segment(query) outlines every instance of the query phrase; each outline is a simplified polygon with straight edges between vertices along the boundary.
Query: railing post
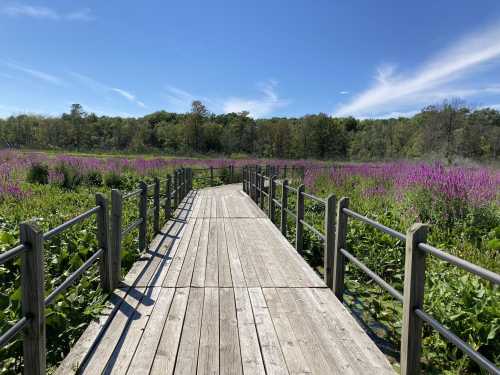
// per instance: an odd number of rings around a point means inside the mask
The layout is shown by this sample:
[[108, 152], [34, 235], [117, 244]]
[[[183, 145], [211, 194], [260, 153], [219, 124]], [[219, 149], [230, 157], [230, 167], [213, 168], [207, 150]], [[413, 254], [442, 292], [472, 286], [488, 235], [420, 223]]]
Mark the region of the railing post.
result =
[[213, 178], [213, 168], [211, 165], [210, 170], [210, 186], [213, 186], [214, 185]]
[[286, 213], [288, 200], [287, 198], [288, 192], [287, 188], [288, 184], [288, 180], [284, 179], [282, 184], [281, 215], [281, 232], [286, 238], [287, 226], [287, 211]]
[[275, 195], [276, 184], [275, 179], [276, 181], [276, 176], [274, 175], [270, 177], [269, 194], [269, 203], [268, 207], [269, 211], [268, 215], [271, 221], [274, 222], [275, 220], [275, 202], [274, 202], [276, 193]]
[[[325, 267], [327, 260], [330, 267], [333, 264], [333, 273], [331, 280], [327, 277], [327, 285], [333, 289], [334, 293], [340, 301], [343, 301], [344, 288], [345, 258], [341, 252], [341, 249], [346, 249], [348, 222], [348, 217], [342, 210], [349, 207], [349, 198], [344, 197], [339, 200], [337, 207], [336, 224], [336, 231], [334, 228], [335, 224], [333, 222], [331, 228], [328, 233], [332, 233], [332, 237], [335, 236], [335, 243], [331, 245], [331, 255], [326, 248], [325, 261]], [[335, 202], [333, 197], [332, 212], [334, 209]]]
[[164, 208], [165, 212], [165, 222], [167, 222], [171, 217], [171, 176], [167, 174], [166, 183], [165, 204]]
[[46, 374], [46, 332], [45, 315], [44, 292], [44, 265], [43, 242], [43, 234], [36, 224], [31, 222], [25, 222], [20, 224], [20, 237], [21, 241], [28, 249], [22, 256], [21, 276], [22, 294], [22, 314], [29, 317], [29, 321], [24, 333], [23, 344], [24, 374]]
[[325, 237], [323, 261], [323, 278], [325, 282], [326, 286], [333, 290], [333, 277], [335, 242], [336, 244], [335, 238], [336, 234], [335, 225], [335, 204], [336, 202], [335, 195], [331, 194], [326, 198], [325, 207]]
[[287, 167], [288, 166], [284, 165], [283, 170], [283, 178], [286, 179], [287, 177]]
[[180, 191], [180, 195], [179, 204], [181, 203], [185, 196], [185, 187], [186, 189], [185, 182], [185, 168], [181, 168], [180, 171], [180, 187], [181, 185]]
[[97, 238], [98, 246], [102, 251], [102, 255], [100, 261], [100, 281], [101, 287], [104, 291], [109, 293], [113, 291], [112, 268], [112, 263], [111, 265], [112, 258], [111, 249], [109, 245], [109, 218], [108, 203], [105, 197], [102, 193], [97, 193], [95, 197], [96, 201], [96, 205], [100, 207], [100, 209], [97, 213], [96, 217], [97, 227]]
[[242, 170], [242, 188], [245, 193], [247, 193], [246, 186], [246, 167], [243, 167]]
[[297, 251], [302, 255], [303, 249], [303, 225], [302, 221], [304, 220], [304, 196], [303, 194], [305, 190], [305, 185], [301, 185], [297, 188], [296, 217], [296, 241], [295, 246]]
[[258, 167], [259, 166], [255, 165], [255, 170], [253, 174], [254, 190], [254, 200], [258, 205]]
[[260, 192], [259, 197], [260, 209], [263, 210], [264, 208], [264, 193], [266, 181], [264, 178], [264, 174], [262, 173], [261, 173], [259, 178], [260, 182]]
[[173, 210], [174, 212], [178, 204], [178, 171], [179, 170], [175, 169], [173, 175], [173, 187], [174, 191], [173, 206]]
[[142, 252], [146, 247], [147, 222], [147, 199], [148, 201], [147, 192], [148, 190], [147, 185], [143, 180], [139, 184], [141, 191], [139, 198], [139, 206], [138, 204], [139, 212], [139, 216], [143, 220], [139, 226], [139, 248]]
[[154, 232], [159, 234], [160, 230], [160, 182], [159, 178], [155, 177], [154, 182]]
[[420, 365], [422, 334], [422, 322], [415, 313], [415, 309], [422, 309], [424, 300], [425, 268], [425, 252], [418, 250], [418, 244], [426, 241], [428, 226], [418, 223], [412, 226], [407, 232], [406, 237], [406, 248], [405, 259], [403, 315], [401, 346], [400, 350], [401, 354], [401, 375], [413, 375], [420, 374]]
[[186, 196], [188, 191], [187, 188], [187, 169], [185, 168], [183, 168], [183, 200]]
[[116, 189], [112, 189], [111, 194], [111, 231], [110, 236], [111, 244], [111, 260], [112, 288], [115, 289], [119, 284], [121, 280], [121, 253], [122, 231], [122, 192]]

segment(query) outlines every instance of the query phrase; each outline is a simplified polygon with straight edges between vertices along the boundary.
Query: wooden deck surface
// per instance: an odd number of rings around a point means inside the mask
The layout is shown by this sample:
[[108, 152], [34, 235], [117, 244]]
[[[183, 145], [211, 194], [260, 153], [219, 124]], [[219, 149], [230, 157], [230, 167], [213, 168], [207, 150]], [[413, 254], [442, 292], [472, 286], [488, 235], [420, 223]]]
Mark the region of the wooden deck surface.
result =
[[393, 370], [384, 356], [318, 276], [297, 253], [266, 216], [241, 190], [241, 185], [229, 185], [220, 187], [191, 192], [175, 216], [154, 239], [145, 255], [136, 263], [126, 277], [121, 288], [113, 294], [104, 313], [98, 321], [92, 322], [58, 369], [57, 374], [83, 373], [88, 374], [296, 374], [394, 374]]

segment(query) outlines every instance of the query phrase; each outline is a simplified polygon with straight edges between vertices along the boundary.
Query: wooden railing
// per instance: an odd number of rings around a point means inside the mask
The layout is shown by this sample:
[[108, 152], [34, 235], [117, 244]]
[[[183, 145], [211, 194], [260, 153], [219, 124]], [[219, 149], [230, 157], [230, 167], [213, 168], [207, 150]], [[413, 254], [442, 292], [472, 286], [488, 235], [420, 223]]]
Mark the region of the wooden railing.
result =
[[[500, 275], [445, 252], [426, 243], [428, 227], [420, 223], [413, 224], [407, 231], [406, 235], [373, 220], [361, 214], [349, 209], [349, 198], [345, 197], [336, 202], [335, 195], [330, 195], [326, 200], [305, 192], [304, 186], [290, 187], [286, 178], [278, 179], [275, 168], [254, 166], [243, 168], [243, 190], [264, 210], [266, 200], [270, 219], [275, 223], [275, 210], [279, 206], [281, 216], [280, 223], [282, 233], [286, 236], [288, 215], [295, 219], [295, 248], [299, 253], [303, 253], [303, 232], [305, 228], [315, 234], [324, 244], [324, 282], [343, 301], [346, 260], [350, 261], [399, 302], [403, 305], [403, 318], [400, 350], [401, 375], [420, 374], [420, 367], [422, 336], [422, 322], [426, 323], [441, 334], [444, 339], [457, 347], [483, 369], [492, 374], [500, 374], [500, 369], [493, 363], [444, 326], [424, 310], [425, 259], [427, 255], [431, 255], [491, 282], [495, 286], [500, 285]], [[402, 293], [389, 284], [346, 249], [347, 245], [348, 218], [358, 220], [402, 241], [406, 246], [404, 273], [404, 285]], [[324, 229], [323, 233], [304, 220], [304, 199], [311, 199], [324, 206]], [[288, 198], [289, 194], [295, 194], [296, 198], [295, 212], [289, 209]], [[281, 202], [276, 199], [276, 186], [281, 186]]]
[[[141, 251], [145, 250], [149, 211], [152, 210], [154, 233], [160, 232], [160, 211], [163, 206], [165, 214], [165, 222], [169, 220], [173, 212], [192, 188], [192, 173], [190, 169], [181, 168], [174, 171], [173, 175], [162, 180], [155, 178], [154, 183], [149, 185], [141, 181], [138, 189], [126, 194], [114, 188], [111, 193], [111, 214], [109, 214], [108, 201], [102, 193], [96, 193], [96, 206], [43, 234], [34, 221], [20, 223], [20, 245], [0, 254], [0, 265], [21, 256], [21, 271], [22, 317], [0, 336], [0, 349], [6, 345], [11, 339], [22, 332], [23, 342], [24, 374], [46, 374], [46, 341], [45, 308], [53, 303], [60, 294], [73, 284], [94, 264], [99, 261], [100, 285], [105, 292], [111, 292], [119, 285], [121, 278], [121, 270], [122, 238], [138, 227], [139, 247]], [[44, 287], [44, 242], [70, 229], [75, 225], [96, 215], [98, 250], [46, 297]], [[123, 228], [122, 223], [122, 201], [138, 197], [138, 206], [139, 218]], [[165, 186], [164, 192], [161, 191], [161, 185]], [[148, 191], [154, 192], [150, 198]]]

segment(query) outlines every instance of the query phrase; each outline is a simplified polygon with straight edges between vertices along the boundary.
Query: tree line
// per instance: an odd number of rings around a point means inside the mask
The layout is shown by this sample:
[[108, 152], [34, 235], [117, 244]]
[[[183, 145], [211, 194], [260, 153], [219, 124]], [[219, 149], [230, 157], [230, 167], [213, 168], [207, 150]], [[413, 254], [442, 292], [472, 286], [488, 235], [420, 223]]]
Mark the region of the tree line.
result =
[[0, 120], [0, 146], [4, 147], [85, 151], [96, 151], [145, 152], [184, 155], [221, 154], [236, 156], [240, 154], [274, 158], [302, 158], [350, 160], [377, 160], [403, 158], [444, 158], [450, 161], [458, 157], [480, 160], [498, 159], [500, 151], [500, 112], [490, 108], [472, 110], [457, 100], [427, 107], [411, 118], [370, 119], [334, 118], [322, 113], [295, 118], [252, 119], [247, 112], [223, 114], [211, 114], [200, 101], [194, 101], [190, 112], [181, 114], [161, 111], [138, 118], [100, 116], [85, 112], [81, 105], [73, 104], [69, 112], [59, 117], [46, 117], [35, 115], [23, 114]]

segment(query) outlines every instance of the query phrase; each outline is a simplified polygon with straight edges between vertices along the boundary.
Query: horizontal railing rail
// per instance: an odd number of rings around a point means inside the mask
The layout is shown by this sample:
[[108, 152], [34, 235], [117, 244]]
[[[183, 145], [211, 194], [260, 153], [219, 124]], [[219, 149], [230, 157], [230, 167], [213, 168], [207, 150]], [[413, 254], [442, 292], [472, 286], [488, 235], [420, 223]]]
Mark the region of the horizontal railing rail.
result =
[[[401, 374], [420, 374], [420, 365], [422, 334], [422, 323], [424, 322], [441, 334], [444, 339], [457, 347], [483, 369], [493, 374], [500, 374], [500, 370], [493, 363], [423, 310], [425, 270], [425, 255], [429, 254], [447, 263], [458, 267], [496, 285], [500, 285], [500, 275], [427, 244], [427, 226], [417, 223], [407, 231], [406, 235], [352, 210], [348, 208], [349, 202], [348, 198], [341, 198], [335, 208], [335, 198], [332, 194], [326, 200], [304, 191], [304, 186], [291, 187], [286, 179], [278, 180], [276, 175], [269, 175], [269, 167], [265, 167], [266, 173], [260, 166], [248, 166], [243, 169], [243, 189], [262, 209], [264, 205], [264, 197], [267, 197], [268, 213], [271, 220], [275, 222], [275, 209], [279, 206], [281, 214], [280, 224], [282, 234], [287, 235], [287, 217], [291, 216], [295, 221], [295, 247], [298, 252], [302, 252], [304, 226], [323, 241], [325, 247], [324, 264], [324, 281], [341, 301], [343, 299], [344, 291], [345, 265], [346, 259], [352, 263], [383, 289], [403, 305], [403, 320], [401, 346]], [[362, 222], [401, 241], [406, 247], [404, 282], [404, 289], [401, 293], [346, 249], [347, 248], [348, 217]], [[310, 199], [325, 206], [325, 224], [323, 233], [304, 219], [304, 198]], [[288, 208], [288, 197], [292, 191], [295, 195], [295, 212]], [[281, 186], [281, 201], [276, 198], [276, 186]], [[264, 183], [265, 180], [270, 182], [267, 188]]]
[[[146, 233], [148, 221], [148, 212], [153, 214], [154, 232], [160, 232], [160, 211], [163, 205], [165, 222], [171, 219], [172, 212], [187, 195], [192, 188], [192, 170], [183, 168], [174, 171], [173, 178], [169, 175], [163, 179], [155, 178], [153, 183], [147, 184], [141, 181], [139, 189], [124, 193], [116, 189], [111, 190], [111, 215], [108, 209], [108, 201], [103, 194], [96, 193], [96, 206], [44, 233], [32, 222], [21, 223], [20, 228], [21, 244], [0, 254], [0, 265], [21, 257], [21, 298], [22, 316], [0, 335], [0, 349], [6, 345], [19, 334], [23, 334], [23, 357], [31, 359], [24, 362], [24, 374], [46, 374], [45, 321], [45, 308], [53, 304], [61, 294], [82, 277], [85, 272], [99, 261], [100, 285], [105, 292], [110, 293], [118, 286], [121, 278], [121, 255], [122, 237], [139, 227], [139, 249], [144, 250], [146, 246]], [[68, 231], [74, 226], [94, 216], [96, 217], [97, 229], [96, 233], [98, 249], [46, 296], [44, 288], [44, 242], [64, 232]], [[122, 230], [123, 200], [131, 199], [138, 197], [138, 205], [139, 217]], [[161, 185], [166, 186], [162, 193]]]
[[[20, 333], [24, 332], [23, 348], [24, 356], [33, 359], [24, 363], [24, 372], [28, 374], [45, 373], [45, 347], [40, 345], [40, 341], [45, 343], [45, 308], [51, 305], [56, 299], [61, 294], [78, 279], [94, 264], [99, 260], [106, 262], [108, 258], [107, 236], [107, 205], [104, 196], [98, 193], [96, 197], [96, 206], [52, 229], [43, 234], [35, 222], [25, 222], [20, 225], [21, 244], [7, 251], [0, 255], [0, 264], [22, 256], [21, 269], [22, 316], [5, 332], [0, 337], [0, 347], [4, 346]], [[99, 249], [75, 271], [45, 297], [44, 282], [44, 242], [66, 231], [75, 225], [81, 223], [96, 214], [97, 219], [97, 233]], [[108, 291], [111, 291], [107, 272], [101, 276], [101, 286]], [[106, 270], [106, 264], [100, 268]]]

